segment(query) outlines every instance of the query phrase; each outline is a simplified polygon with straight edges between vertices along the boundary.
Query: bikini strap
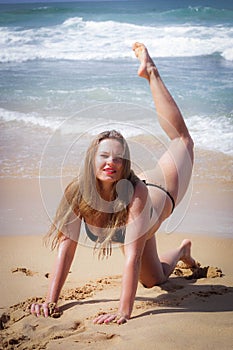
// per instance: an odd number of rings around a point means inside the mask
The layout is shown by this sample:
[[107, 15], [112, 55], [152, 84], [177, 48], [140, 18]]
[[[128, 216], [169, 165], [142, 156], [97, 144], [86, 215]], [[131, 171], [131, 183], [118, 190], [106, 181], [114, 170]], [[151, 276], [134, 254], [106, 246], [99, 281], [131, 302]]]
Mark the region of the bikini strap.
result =
[[153, 184], [151, 183], [147, 183], [146, 180], [142, 180], [142, 182], [146, 184], [148, 186], [152, 186], [160, 189], [165, 192], [170, 199], [172, 203], [172, 208], [171, 212], [172, 214], [175, 208], [175, 201], [171, 194], [163, 187], [160, 185]]

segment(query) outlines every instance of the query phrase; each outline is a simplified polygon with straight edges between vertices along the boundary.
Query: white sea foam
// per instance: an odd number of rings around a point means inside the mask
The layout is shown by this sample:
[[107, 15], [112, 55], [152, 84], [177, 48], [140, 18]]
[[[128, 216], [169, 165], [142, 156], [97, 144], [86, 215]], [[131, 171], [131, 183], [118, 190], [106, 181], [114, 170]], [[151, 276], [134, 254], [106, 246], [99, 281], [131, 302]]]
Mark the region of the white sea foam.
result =
[[130, 47], [135, 40], [145, 42], [150, 48], [151, 54], [158, 57], [166, 57], [189, 56], [210, 55], [217, 52], [227, 60], [233, 60], [232, 50], [233, 44], [233, 29], [219, 25], [210, 27], [206, 26], [181, 25], [153, 26], [145, 26], [113, 21], [85, 21], [80, 17], [73, 17], [56, 26], [44, 27], [28, 29], [24, 29], [9, 27], [4, 27], [0, 28], [0, 62], [19, 62], [38, 59], [58, 59], [81, 60], [97, 60], [127, 58], [133, 57]]
[[[24, 113], [7, 110], [0, 108], [0, 120], [7, 122], [18, 122], [33, 128], [39, 127], [43, 133], [43, 129], [50, 129], [51, 132], [59, 131], [62, 135], [77, 134], [75, 135], [81, 134], [94, 135], [108, 128], [114, 128], [119, 131], [127, 138], [144, 134], [156, 133], [161, 134], [161, 130], [156, 127], [153, 120], [146, 118], [134, 120], [135, 119], [128, 118], [127, 123], [109, 119], [107, 123], [105, 118], [94, 118], [91, 122], [89, 118], [70, 118], [66, 120], [61, 120], [42, 116], [37, 113]], [[203, 149], [219, 151], [233, 156], [233, 127], [231, 121], [224, 116], [220, 117], [213, 117], [207, 116], [196, 115], [186, 118], [187, 125], [194, 140], [195, 146]], [[151, 131], [151, 125], [153, 125], [153, 131]]]
[[56, 128], [60, 125], [59, 121], [49, 120], [41, 116], [37, 113], [36, 112], [30, 113], [24, 113], [16, 111], [12, 111], [1, 108], [0, 109], [0, 120], [2, 120], [6, 122], [21, 122], [27, 125], [35, 126], [43, 128], [48, 128], [52, 130], [56, 130]]
[[208, 116], [193, 115], [195, 116], [189, 117], [186, 121], [191, 134], [194, 140], [196, 146], [204, 149], [211, 150], [220, 151], [226, 154], [233, 155], [233, 126], [231, 121], [224, 116], [216, 118], [212, 118]]
[[229, 48], [225, 50], [224, 50], [221, 55], [223, 55], [221, 56], [227, 60], [232, 61], [233, 61], [233, 48]]

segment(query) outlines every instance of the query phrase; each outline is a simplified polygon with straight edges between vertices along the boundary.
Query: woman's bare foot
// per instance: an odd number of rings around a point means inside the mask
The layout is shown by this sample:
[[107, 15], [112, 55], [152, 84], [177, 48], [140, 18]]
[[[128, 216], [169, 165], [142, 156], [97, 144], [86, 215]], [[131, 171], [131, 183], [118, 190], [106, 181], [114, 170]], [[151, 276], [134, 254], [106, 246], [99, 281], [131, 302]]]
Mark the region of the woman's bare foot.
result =
[[196, 262], [195, 261], [191, 256], [191, 241], [187, 239], [183, 240], [180, 247], [182, 252], [182, 255], [180, 259], [187, 267], [194, 267], [196, 266]]
[[136, 56], [139, 60], [141, 63], [141, 64], [138, 70], [138, 74], [139, 76], [147, 79], [148, 80], [150, 80], [150, 75], [153, 70], [157, 71], [157, 69], [147, 50], [147, 49], [144, 44], [136, 42], [137, 43], [134, 43], [132, 48], [134, 51]]

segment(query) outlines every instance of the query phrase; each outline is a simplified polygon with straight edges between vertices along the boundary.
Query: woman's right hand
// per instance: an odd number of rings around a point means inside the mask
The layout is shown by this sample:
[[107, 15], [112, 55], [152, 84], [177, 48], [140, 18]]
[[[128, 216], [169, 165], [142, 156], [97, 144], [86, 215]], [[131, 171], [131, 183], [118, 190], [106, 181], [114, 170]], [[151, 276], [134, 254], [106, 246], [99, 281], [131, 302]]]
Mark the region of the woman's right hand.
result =
[[59, 299], [59, 295], [62, 287], [68, 274], [74, 255], [78, 243], [74, 241], [69, 238], [64, 236], [62, 240], [59, 245], [59, 249], [55, 263], [54, 270], [51, 276], [48, 292], [46, 298], [47, 302], [41, 303], [36, 302], [31, 305], [30, 310], [31, 314], [33, 314], [37, 317], [41, 316], [48, 317], [56, 318], [60, 317], [62, 313], [56, 305], [56, 301]]
[[61, 314], [58, 307], [56, 307], [56, 303], [52, 302], [49, 303], [45, 302], [41, 304], [39, 303], [34, 303], [32, 304], [30, 309], [31, 313], [38, 317], [40, 316], [49, 317], [49, 316], [54, 317], [59, 317]]
[[49, 316], [49, 312], [48, 303], [44, 303], [40, 304], [38, 303], [33, 303], [31, 306], [31, 310], [30, 308], [31, 313], [38, 317], [42, 315], [45, 317], [48, 317]]

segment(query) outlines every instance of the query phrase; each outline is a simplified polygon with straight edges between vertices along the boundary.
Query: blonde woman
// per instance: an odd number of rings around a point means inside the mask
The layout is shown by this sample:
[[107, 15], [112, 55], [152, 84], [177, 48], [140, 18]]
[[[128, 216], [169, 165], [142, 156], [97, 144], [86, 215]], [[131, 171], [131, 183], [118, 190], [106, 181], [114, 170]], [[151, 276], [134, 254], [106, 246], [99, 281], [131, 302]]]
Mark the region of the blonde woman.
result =
[[180, 111], [163, 82], [156, 67], [144, 45], [140, 43], [136, 43], [132, 46], [136, 56], [141, 63], [137, 74], [148, 81], [152, 93], [160, 124], [171, 140], [168, 150], [162, 156], [155, 169], [145, 172], [142, 177], [138, 177], [132, 172], [128, 145], [121, 134], [113, 130], [104, 132], [98, 135], [88, 149], [83, 170], [79, 176], [69, 185], [59, 206], [52, 226], [49, 232], [49, 236], [53, 235], [53, 248], [58, 245], [58, 252], [45, 303], [41, 304], [35, 303], [31, 305], [31, 312], [39, 317], [42, 308], [45, 317], [49, 316], [48, 304], [52, 302], [56, 303], [70, 268], [78, 243], [81, 221], [84, 221], [87, 234], [91, 240], [95, 241], [95, 249], [99, 251], [99, 256], [107, 256], [111, 254], [112, 245], [116, 242], [121, 243], [125, 258], [119, 307], [117, 314], [106, 314], [98, 316], [93, 322], [98, 324], [114, 322], [121, 324], [130, 319], [139, 280], [147, 288], [164, 283], [173, 271], [178, 261], [181, 260], [191, 267], [196, 263], [191, 256], [191, 244], [190, 240], [184, 240], [179, 247], [159, 257], [157, 253], [155, 234], [161, 224], [172, 212], [174, 208], [182, 199], [186, 191], [191, 176], [193, 163], [193, 143]]

